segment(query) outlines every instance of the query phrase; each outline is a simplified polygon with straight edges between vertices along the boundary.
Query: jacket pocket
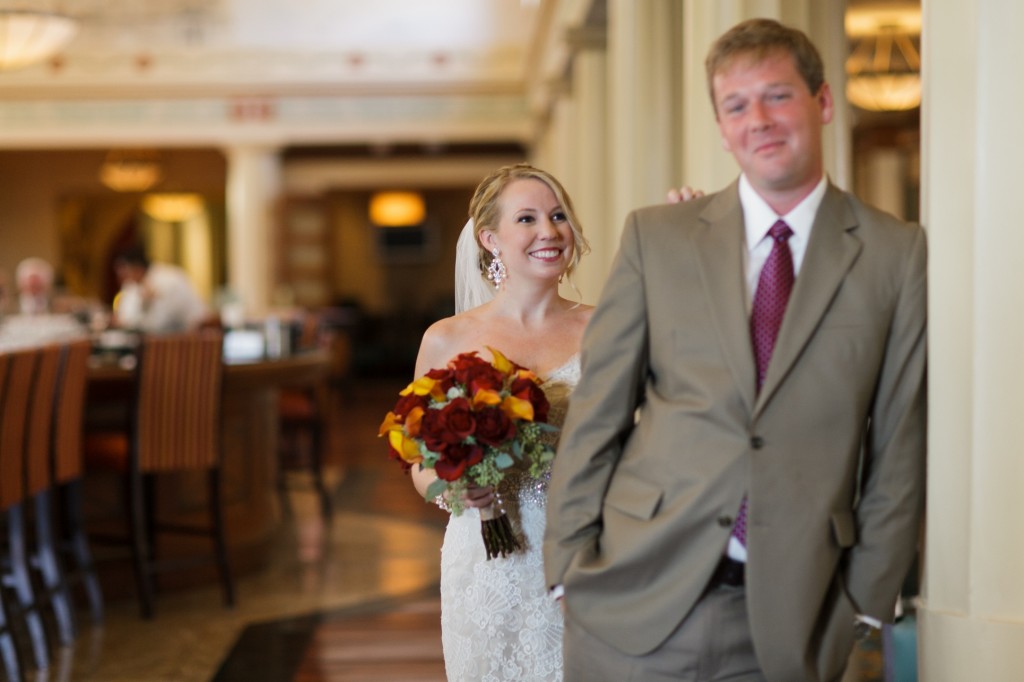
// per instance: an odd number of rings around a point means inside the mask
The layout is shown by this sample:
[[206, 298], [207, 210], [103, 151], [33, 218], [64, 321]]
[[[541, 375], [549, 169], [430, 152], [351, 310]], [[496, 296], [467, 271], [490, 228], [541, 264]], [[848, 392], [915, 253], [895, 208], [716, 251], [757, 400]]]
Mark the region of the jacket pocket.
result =
[[852, 512], [845, 511], [833, 513], [831, 517], [831, 524], [834, 537], [839, 547], [844, 548], [848, 548], [854, 546], [857, 540], [856, 526]]
[[614, 478], [605, 499], [607, 505], [629, 516], [644, 520], [652, 518], [658, 510], [664, 494], [660, 488], [641, 479], [621, 475]]

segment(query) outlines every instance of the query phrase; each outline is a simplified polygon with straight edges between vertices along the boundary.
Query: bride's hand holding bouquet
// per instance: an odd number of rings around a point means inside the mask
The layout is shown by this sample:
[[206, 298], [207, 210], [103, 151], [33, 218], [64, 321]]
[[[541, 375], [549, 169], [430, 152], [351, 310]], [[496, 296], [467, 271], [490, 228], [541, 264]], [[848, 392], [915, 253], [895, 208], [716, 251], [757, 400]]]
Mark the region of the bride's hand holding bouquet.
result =
[[[474, 352], [457, 355], [445, 368], [432, 369], [405, 388], [394, 408], [386, 416], [380, 428], [380, 436], [387, 436], [390, 456], [409, 470], [413, 465], [434, 470], [438, 478], [426, 489], [425, 500], [443, 499], [454, 515], [461, 514], [466, 505], [466, 493], [472, 486], [474, 500], [487, 500], [476, 488], [497, 488], [509, 468], [517, 462], [526, 463], [532, 476], [540, 476], [555, 454], [542, 440], [541, 433], [557, 430], [547, 423], [549, 403], [540, 385], [541, 381], [533, 372], [512, 362], [497, 350], [488, 348], [494, 359], [489, 364]], [[504, 556], [521, 547], [499, 502], [481, 507], [482, 533], [488, 557]]]

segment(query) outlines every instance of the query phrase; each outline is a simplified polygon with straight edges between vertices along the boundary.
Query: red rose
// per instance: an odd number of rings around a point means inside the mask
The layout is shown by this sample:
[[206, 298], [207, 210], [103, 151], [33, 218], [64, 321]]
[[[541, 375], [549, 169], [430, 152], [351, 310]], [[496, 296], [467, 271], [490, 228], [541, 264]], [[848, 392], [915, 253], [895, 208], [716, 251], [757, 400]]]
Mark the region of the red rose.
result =
[[450, 364], [453, 369], [455, 382], [465, 387], [468, 395], [473, 395], [481, 389], [500, 390], [504, 381], [504, 375], [496, 369], [489, 363], [473, 354], [458, 355]]
[[516, 432], [516, 425], [500, 407], [495, 406], [476, 411], [476, 427], [475, 436], [478, 442], [495, 447], [499, 446], [513, 438]]
[[490, 364], [478, 357], [477, 351], [460, 354], [451, 360], [447, 365], [455, 372], [462, 371], [471, 366], [481, 364]]
[[425, 396], [420, 396], [410, 392], [409, 395], [401, 396], [395, 406], [393, 412], [398, 416], [403, 419], [410, 413], [413, 408], [419, 406], [426, 410], [430, 400]]
[[465, 398], [460, 397], [453, 400], [439, 410], [434, 410], [438, 413], [439, 425], [442, 430], [441, 438], [447, 443], [452, 445], [460, 443], [473, 433], [476, 427], [475, 417], [469, 401]]
[[444, 394], [454, 385], [454, 374], [451, 369], [443, 368], [441, 369], [432, 369], [427, 372], [425, 376], [438, 382], [438, 386]]
[[448, 442], [446, 439], [446, 428], [442, 420], [440, 410], [434, 409], [426, 409], [421, 420], [419, 437], [422, 439], [428, 450], [437, 453], [441, 453], [448, 447]]
[[510, 393], [517, 398], [530, 402], [534, 409], [534, 421], [539, 422], [546, 423], [548, 419], [548, 414], [550, 405], [545, 394], [538, 384], [531, 379], [527, 378], [521, 378], [514, 380], [510, 388]]
[[483, 450], [479, 445], [460, 444], [449, 446], [442, 457], [438, 459], [435, 465], [435, 472], [440, 479], [447, 481], [454, 481], [462, 477], [467, 469], [483, 460]]

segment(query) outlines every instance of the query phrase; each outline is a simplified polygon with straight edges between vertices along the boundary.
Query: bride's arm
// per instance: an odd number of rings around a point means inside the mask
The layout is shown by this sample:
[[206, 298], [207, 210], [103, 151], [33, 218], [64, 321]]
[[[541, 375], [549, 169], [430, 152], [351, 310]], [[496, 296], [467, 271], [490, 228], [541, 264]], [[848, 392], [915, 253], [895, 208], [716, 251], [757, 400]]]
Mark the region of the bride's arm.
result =
[[[444, 319], [430, 326], [425, 332], [422, 338], [416, 361], [414, 374], [416, 378], [421, 377], [433, 368], [444, 367], [449, 359], [458, 353], [450, 352], [448, 336]], [[421, 496], [425, 496], [428, 487], [438, 478], [432, 469], [422, 469], [419, 464], [412, 466], [411, 475], [414, 486]]]
[[[446, 366], [449, 360], [466, 349], [455, 348], [458, 344], [450, 333], [450, 321], [442, 320], [431, 325], [423, 335], [415, 366], [415, 377], [421, 377], [432, 369]], [[464, 501], [467, 507], [486, 507], [494, 501], [493, 489], [489, 487], [480, 487], [471, 485], [464, 496]], [[425, 496], [428, 488], [437, 478], [433, 469], [423, 469], [418, 465], [414, 465], [411, 470], [411, 476], [414, 486], [421, 496]]]

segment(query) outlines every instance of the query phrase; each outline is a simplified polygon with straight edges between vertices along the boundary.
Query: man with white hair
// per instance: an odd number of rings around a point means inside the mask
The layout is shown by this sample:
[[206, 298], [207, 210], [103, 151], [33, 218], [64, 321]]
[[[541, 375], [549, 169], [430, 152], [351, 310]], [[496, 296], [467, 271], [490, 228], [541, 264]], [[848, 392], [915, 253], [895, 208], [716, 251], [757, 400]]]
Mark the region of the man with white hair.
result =
[[18, 293], [19, 309], [22, 314], [36, 315], [50, 312], [52, 290], [54, 281], [54, 271], [52, 266], [42, 258], [30, 257], [22, 260], [17, 266], [15, 276]]

